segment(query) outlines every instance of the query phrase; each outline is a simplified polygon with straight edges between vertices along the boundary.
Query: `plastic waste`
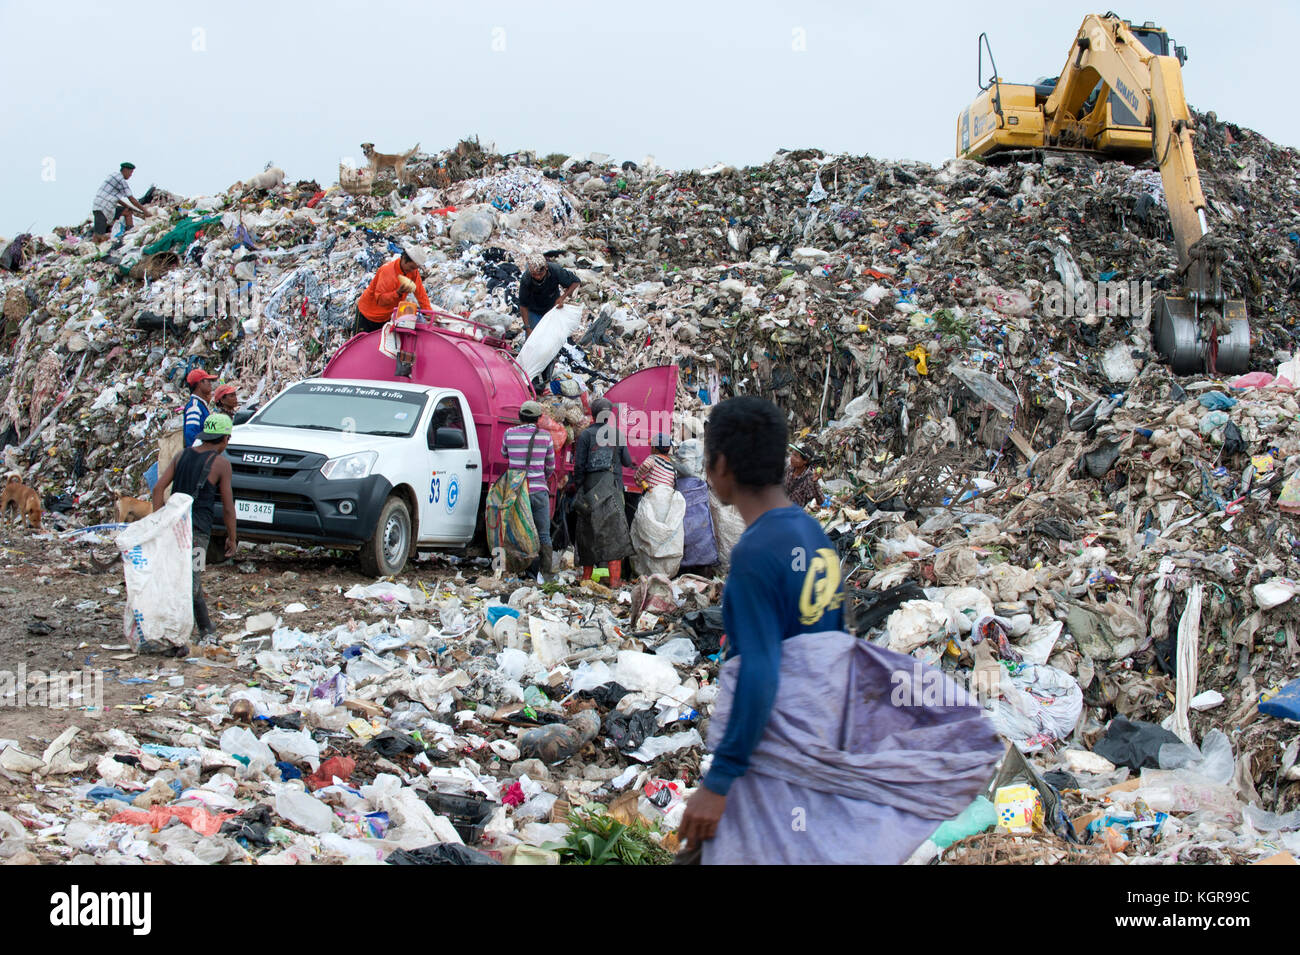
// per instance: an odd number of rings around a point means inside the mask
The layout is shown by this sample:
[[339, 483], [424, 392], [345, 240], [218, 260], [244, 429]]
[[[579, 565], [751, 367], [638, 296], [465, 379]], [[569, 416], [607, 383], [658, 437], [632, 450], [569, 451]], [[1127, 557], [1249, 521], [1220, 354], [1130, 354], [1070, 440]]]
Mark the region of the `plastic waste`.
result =
[[986, 831], [996, 825], [998, 821], [997, 811], [993, 802], [983, 796], [978, 796], [962, 812], [952, 819], [943, 822], [928, 839], [939, 848], [944, 848], [961, 839]]
[[948, 370], [976, 395], [986, 401], [996, 409], [1009, 417], [1014, 417], [1019, 401], [1017, 396], [989, 374], [957, 365], [951, 365]]
[[276, 813], [286, 820], [313, 833], [323, 833], [331, 831], [334, 827], [336, 817], [330, 807], [315, 797], [294, 786], [286, 784], [280, 788], [276, 795], [274, 804]]

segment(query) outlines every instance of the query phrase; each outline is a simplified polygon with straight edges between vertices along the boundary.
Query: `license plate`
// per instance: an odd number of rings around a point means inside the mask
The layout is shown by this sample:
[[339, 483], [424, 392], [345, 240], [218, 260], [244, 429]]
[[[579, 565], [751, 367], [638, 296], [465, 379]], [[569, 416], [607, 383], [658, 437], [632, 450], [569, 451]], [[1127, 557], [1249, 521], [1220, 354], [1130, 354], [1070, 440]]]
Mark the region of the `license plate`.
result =
[[235, 500], [237, 520], [262, 523], [273, 523], [274, 504], [270, 503]]

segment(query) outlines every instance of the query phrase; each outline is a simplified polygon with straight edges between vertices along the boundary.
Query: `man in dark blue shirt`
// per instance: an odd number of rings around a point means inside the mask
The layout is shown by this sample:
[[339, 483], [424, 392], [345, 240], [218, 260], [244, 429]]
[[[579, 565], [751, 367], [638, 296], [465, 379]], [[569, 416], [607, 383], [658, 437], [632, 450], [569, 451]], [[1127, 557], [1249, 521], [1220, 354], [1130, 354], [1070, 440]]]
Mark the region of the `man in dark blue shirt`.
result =
[[554, 308], [564, 306], [581, 283], [573, 273], [554, 263], [548, 263], [544, 256], [536, 254], [527, 257], [525, 272], [521, 275], [519, 291], [519, 309], [525, 325], [526, 333], [530, 334], [544, 316]]
[[732, 783], [747, 771], [751, 754], [766, 729], [778, 690], [783, 640], [800, 634], [842, 630], [843, 589], [837, 552], [817, 522], [789, 500], [783, 489], [787, 428], [783, 412], [770, 402], [756, 397], [739, 397], [718, 404], [709, 416], [705, 437], [706, 471], [709, 483], [721, 501], [737, 507], [747, 527], [734, 549], [723, 596], [723, 616], [729, 656], [740, 655], [739, 674], [723, 739], [714, 752], [712, 766], [686, 808], [678, 833], [693, 848], [714, 836]]

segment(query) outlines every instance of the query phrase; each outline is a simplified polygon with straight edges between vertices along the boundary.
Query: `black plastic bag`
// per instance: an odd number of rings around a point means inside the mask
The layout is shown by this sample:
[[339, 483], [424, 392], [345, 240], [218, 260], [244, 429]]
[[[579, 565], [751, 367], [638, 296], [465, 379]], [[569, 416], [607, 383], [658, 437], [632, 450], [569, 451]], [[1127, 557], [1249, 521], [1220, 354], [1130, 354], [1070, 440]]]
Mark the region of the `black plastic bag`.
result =
[[1131, 721], [1122, 716], [1116, 716], [1093, 748], [1094, 752], [1118, 766], [1125, 766], [1136, 771], [1145, 768], [1159, 768], [1159, 752], [1161, 747], [1167, 744], [1183, 744], [1179, 737], [1155, 724], [1138, 721]]
[[709, 607], [702, 610], [689, 611], [682, 617], [681, 626], [685, 636], [692, 640], [698, 652], [705, 656], [711, 656], [719, 652], [724, 631], [721, 607]]
[[577, 694], [580, 699], [594, 699], [601, 707], [612, 708], [617, 705], [620, 700], [630, 692], [627, 688], [616, 682], [612, 681], [589, 690], [582, 690]]
[[411, 850], [398, 850], [390, 854], [385, 860], [386, 864], [399, 865], [500, 865], [497, 861], [482, 853], [463, 845], [452, 843], [439, 843]]
[[860, 636], [881, 625], [905, 601], [926, 599], [923, 589], [915, 582], [905, 582], [893, 588], [882, 591], [852, 591], [850, 630], [855, 634]]
[[628, 713], [621, 713], [617, 711], [611, 711], [606, 718], [604, 725], [605, 736], [620, 750], [626, 752], [639, 748], [647, 738], [654, 735], [657, 729], [656, 711], [653, 706]]

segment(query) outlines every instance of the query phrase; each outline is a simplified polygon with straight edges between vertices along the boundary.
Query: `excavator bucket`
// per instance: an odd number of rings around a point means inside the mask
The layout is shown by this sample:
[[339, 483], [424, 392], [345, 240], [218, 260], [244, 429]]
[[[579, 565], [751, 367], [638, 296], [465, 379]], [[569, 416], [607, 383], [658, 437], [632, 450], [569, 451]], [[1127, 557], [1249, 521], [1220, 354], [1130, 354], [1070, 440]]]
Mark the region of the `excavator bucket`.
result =
[[1194, 302], [1190, 299], [1164, 295], [1157, 297], [1153, 304], [1153, 318], [1157, 351], [1168, 360], [1174, 373], [1180, 375], [1208, 372], [1219, 374], [1243, 374], [1249, 369], [1250, 335], [1245, 304], [1242, 300], [1225, 300], [1221, 311], [1229, 332], [1218, 336], [1217, 352], [1211, 353], [1211, 335], [1202, 330], [1208, 323], [1199, 320]]

